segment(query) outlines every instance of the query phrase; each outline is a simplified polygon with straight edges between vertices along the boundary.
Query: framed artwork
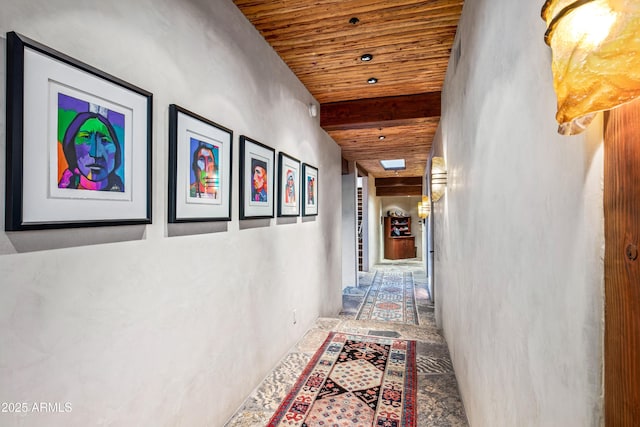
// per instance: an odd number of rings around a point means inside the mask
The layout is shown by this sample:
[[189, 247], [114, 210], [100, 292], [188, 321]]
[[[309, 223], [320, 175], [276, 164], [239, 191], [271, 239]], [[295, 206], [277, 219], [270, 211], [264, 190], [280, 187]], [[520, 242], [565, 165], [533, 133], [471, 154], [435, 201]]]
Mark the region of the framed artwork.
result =
[[278, 171], [279, 175], [278, 188], [278, 217], [289, 216], [299, 216], [300, 212], [300, 161], [284, 153], [280, 152], [278, 158]]
[[14, 32], [7, 33], [7, 180], [5, 226], [6, 231], [74, 227], [138, 224], [151, 223], [151, 142], [152, 94]]
[[240, 138], [240, 219], [259, 218], [272, 218], [274, 214], [275, 197], [274, 186], [275, 150], [243, 135]]
[[173, 104], [169, 108], [169, 192], [168, 221], [172, 223], [206, 221], [231, 221], [231, 190], [232, 148], [233, 132], [226, 128]]
[[314, 216], [318, 214], [318, 169], [303, 162], [302, 166], [303, 188], [303, 200], [302, 204], [303, 210], [303, 216]]

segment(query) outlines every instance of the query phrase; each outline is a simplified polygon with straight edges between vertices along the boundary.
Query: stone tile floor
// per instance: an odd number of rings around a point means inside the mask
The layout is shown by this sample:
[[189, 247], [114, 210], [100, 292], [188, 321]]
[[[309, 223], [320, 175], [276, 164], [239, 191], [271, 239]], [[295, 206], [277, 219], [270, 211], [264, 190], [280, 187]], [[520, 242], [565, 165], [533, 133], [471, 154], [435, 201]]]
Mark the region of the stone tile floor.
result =
[[413, 274], [420, 325], [408, 325], [395, 322], [363, 321], [354, 319], [368, 287], [373, 279], [375, 272], [360, 273], [358, 287], [345, 290], [343, 297], [343, 311], [335, 318], [320, 318], [247, 399], [225, 426], [230, 427], [252, 427], [265, 426], [288, 391], [318, 348], [324, 341], [330, 331], [344, 332], [365, 335], [391, 336], [417, 341], [418, 403], [418, 427], [449, 427], [468, 426], [463, 405], [459, 395], [457, 383], [445, 340], [436, 328], [433, 307], [428, 297], [426, 276], [419, 262], [382, 263], [375, 266], [375, 270], [411, 271]]

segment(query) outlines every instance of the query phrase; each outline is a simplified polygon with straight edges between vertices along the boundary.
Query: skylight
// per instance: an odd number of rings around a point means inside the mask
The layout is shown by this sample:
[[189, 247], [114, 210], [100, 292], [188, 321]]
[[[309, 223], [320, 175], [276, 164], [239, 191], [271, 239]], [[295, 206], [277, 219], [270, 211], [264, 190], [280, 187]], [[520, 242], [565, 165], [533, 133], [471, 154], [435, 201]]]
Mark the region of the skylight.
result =
[[405, 160], [403, 159], [392, 159], [390, 160], [380, 160], [381, 165], [382, 165], [385, 170], [401, 170], [405, 169]]

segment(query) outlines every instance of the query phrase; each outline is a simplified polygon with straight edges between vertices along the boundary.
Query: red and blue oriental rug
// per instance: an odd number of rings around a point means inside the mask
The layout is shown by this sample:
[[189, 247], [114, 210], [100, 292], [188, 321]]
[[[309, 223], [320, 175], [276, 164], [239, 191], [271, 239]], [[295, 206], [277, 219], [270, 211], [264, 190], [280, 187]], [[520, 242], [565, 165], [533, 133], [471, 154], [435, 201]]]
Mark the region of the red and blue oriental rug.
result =
[[304, 370], [269, 422], [268, 427], [285, 426], [312, 427], [365, 427], [369, 426], [400, 427], [416, 427], [416, 399], [417, 393], [416, 378], [416, 341], [346, 334], [331, 332]]
[[398, 322], [418, 325], [418, 316], [416, 307], [413, 275], [409, 272], [388, 272], [378, 271], [366, 295], [362, 305], [356, 317], [359, 320], [372, 320]]

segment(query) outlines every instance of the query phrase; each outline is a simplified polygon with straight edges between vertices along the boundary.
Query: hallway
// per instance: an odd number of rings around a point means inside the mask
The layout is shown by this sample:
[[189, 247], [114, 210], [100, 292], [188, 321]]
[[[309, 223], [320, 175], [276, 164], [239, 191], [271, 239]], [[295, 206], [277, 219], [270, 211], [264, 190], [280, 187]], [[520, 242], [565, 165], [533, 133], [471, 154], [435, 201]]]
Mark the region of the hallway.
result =
[[[416, 356], [418, 382], [417, 401], [417, 427], [467, 426], [466, 415], [459, 395], [458, 388], [445, 340], [435, 326], [434, 307], [428, 297], [426, 275], [420, 262], [410, 261], [406, 262], [386, 262], [375, 266], [372, 271], [359, 273], [359, 287], [346, 289], [343, 296], [343, 310], [336, 318], [319, 318], [315, 323], [255, 390], [227, 423], [226, 427], [254, 427], [267, 425], [271, 417], [304, 368], [331, 331], [362, 335], [391, 337], [417, 341]], [[362, 306], [373, 284], [384, 272], [413, 278], [415, 292], [415, 306], [419, 319], [418, 326], [411, 321], [356, 320], [363, 315]]]
[[[570, 136], [558, 134], [551, 48], [544, 42], [547, 25], [540, 15], [543, 2], [465, 0], [451, 50], [437, 44], [449, 61], [439, 94], [439, 118], [427, 119], [422, 127], [390, 133], [376, 124], [362, 145], [395, 159], [408, 140], [417, 142], [425, 125], [433, 129], [430, 148], [418, 151], [426, 165], [418, 174], [431, 208], [420, 240], [418, 219], [412, 214], [414, 240], [429, 242], [422, 255], [433, 253], [428, 273], [437, 285], [431, 310], [421, 282], [416, 288], [418, 325], [355, 319], [369, 289], [357, 284], [357, 272], [341, 268], [356, 265], [358, 230], [370, 237], [363, 259], [372, 268], [383, 253], [387, 186], [376, 173], [346, 155], [320, 122], [332, 100], [316, 98], [231, 0], [209, 1], [77, 2], [53, 0], [1, 1], [2, 75], [0, 127], [2, 229], [0, 233], [0, 355], [0, 401], [24, 403], [30, 408], [71, 408], [66, 412], [0, 413], [2, 427], [183, 426], [264, 425], [329, 330], [395, 334], [420, 342], [420, 424], [485, 426], [588, 427], [640, 425], [640, 320], [640, 238], [638, 113], [622, 107], [594, 117], [586, 132]], [[124, 193], [61, 188], [58, 174], [65, 175], [64, 124], [80, 106], [124, 117]], [[219, 200], [189, 200], [191, 140], [176, 137], [171, 105], [191, 111], [210, 139], [222, 131], [219, 161], [225, 187]], [[365, 31], [367, 46], [339, 58], [364, 74], [355, 84], [364, 100], [391, 83], [375, 71], [394, 72], [393, 64], [411, 60], [416, 44], [396, 56], [377, 51], [368, 11], [355, 26], [350, 13], [334, 14], [355, 37]], [[277, 216], [280, 153], [318, 170], [313, 186], [318, 215]], [[251, 175], [243, 135], [267, 147], [272, 188], [271, 216], [243, 218]], [[358, 175], [367, 175], [363, 187], [364, 225], [359, 229], [353, 215], [344, 215], [347, 197], [355, 215], [357, 198], [341, 191], [346, 180], [355, 193]], [[434, 200], [431, 184], [434, 158], [443, 160], [448, 181], [440, 200]], [[424, 11], [440, 2], [423, 2], [419, 10], [398, 6], [413, 27], [435, 18]], [[6, 44], [14, 31], [65, 60], [50, 60], [46, 52]], [[78, 22], [100, 22], [101, 31], [63, 31]], [[427, 68], [404, 76], [410, 82], [434, 82]], [[325, 37], [323, 15], [303, 17]], [[172, 223], [179, 200], [189, 211], [186, 220]], [[283, 20], [281, 28], [307, 38], [308, 31]], [[46, 61], [47, 67], [32, 66], [24, 73], [25, 51], [31, 61]], [[331, 53], [323, 50], [313, 62], [320, 71]], [[63, 107], [65, 96], [80, 99], [74, 112]], [[452, 390], [453, 365], [464, 408]], [[352, 2], [330, 0], [316, 6], [327, 8]], [[259, 2], [275, 10], [289, 2]], [[373, 6], [358, 0], [358, 15]], [[375, 61], [361, 62], [364, 53], [375, 55]], [[621, 321], [608, 318], [619, 307]], [[395, 9], [390, 1], [372, 3]], [[640, 2], [609, 2], [636, 6]]]

